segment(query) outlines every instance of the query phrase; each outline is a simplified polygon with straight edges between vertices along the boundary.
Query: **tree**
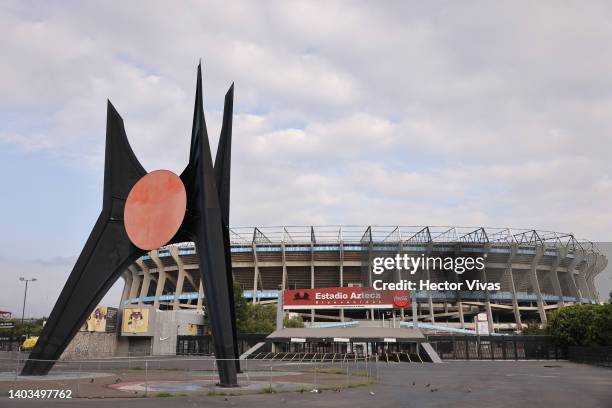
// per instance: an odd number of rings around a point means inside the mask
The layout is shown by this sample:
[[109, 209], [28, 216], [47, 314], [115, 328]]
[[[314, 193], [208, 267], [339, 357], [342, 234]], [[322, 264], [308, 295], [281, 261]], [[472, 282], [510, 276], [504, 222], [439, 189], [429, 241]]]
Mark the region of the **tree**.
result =
[[276, 305], [265, 305], [248, 303], [244, 297], [242, 288], [238, 285], [234, 285], [234, 296], [236, 320], [237, 331], [240, 333], [257, 333], [268, 334], [276, 329]]
[[249, 313], [248, 308], [248, 303], [243, 295], [243, 290], [238, 284], [234, 284], [234, 300], [237, 332], [244, 332], [244, 328], [246, 327]]
[[43, 318], [35, 320], [26, 320], [23, 322], [19, 319], [2, 320], [5, 322], [12, 322], [14, 326], [13, 328], [7, 329], [0, 328], [0, 336], [12, 336], [16, 337], [35, 336], [39, 336], [42, 330], [44, 320]]
[[268, 304], [269, 305], [253, 304], [248, 304], [248, 317], [245, 324], [242, 328], [242, 332], [249, 333], [255, 333], [268, 334], [272, 332], [276, 329], [276, 305]]
[[551, 314], [546, 327], [546, 332], [552, 336], [557, 344], [564, 346], [608, 346], [612, 345], [612, 304], [598, 305], [589, 304], [587, 305], [576, 305], [559, 309]]
[[304, 322], [301, 316], [296, 316], [298, 317], [286, 318], [284, 321], [284, 327], [289, 328], [303, 328], [304, 326]]

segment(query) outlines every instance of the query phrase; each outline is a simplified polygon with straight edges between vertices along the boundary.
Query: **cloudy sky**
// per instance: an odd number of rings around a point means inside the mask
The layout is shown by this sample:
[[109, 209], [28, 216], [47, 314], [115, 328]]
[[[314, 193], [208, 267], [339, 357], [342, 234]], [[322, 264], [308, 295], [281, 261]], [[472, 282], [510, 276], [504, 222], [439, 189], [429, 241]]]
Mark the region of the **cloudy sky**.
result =
[[[36, 276], [39, 280], [31, 288], [26, 315], [46, 314], [53, 304], [101, 208], [101, 200], [106, 98], [110, 99], [122, 115], [134, 150], [147, 170], [166, 168], [180, 173], [187, 161], [197, 61], [203, 59], [205, 111], [213, 146], [219, 131], [224, 92], [235, 81], [234, 149], [231, 221], [234, 226], [331, 224], [474, 225], [541, 229], [568, 232], [596, 241], [611, 241], [612, 166], [609, 153], [612, 149], [612, 7], [604, 2], [436, 2], [226, 2], [136, 2], [2, 2], [0, 6], [0, 129], [0, 284], [4, 290], [0, 307], [21, 314], [22, 288], [18, 276]], [[606, 296], [612, 285], [609, 275], [598, 280], [600, 292]], [[109, 302], [118, 302], [116, 286]]]

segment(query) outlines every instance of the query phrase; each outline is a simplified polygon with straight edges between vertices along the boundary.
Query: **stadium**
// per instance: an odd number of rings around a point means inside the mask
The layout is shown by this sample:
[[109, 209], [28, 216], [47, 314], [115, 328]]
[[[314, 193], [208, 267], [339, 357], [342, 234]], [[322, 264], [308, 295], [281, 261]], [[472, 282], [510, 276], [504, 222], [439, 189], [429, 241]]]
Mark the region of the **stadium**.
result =
[[[457, 255], [482, 256], [485, 260], [485, 270], [459, 274], [437, 270], [422, 270], [411, 276], [403, 276], [401, 270], [389, 271], [382, 278], [387, 281], [406, 279], [426, 279], [432, 282], [477, 280], [499, 283], [500, 291], [417, 291], [410, 296], [417, 307], [398, 310], [329, 308], [293, 311], [302, 316], [307, 326], [315, 327], [333, 322], [357, 322], [364, 325], [395, 319], [409, 321], [415, 318], [420, 322], [456, 330], [470, 330], [475, 328], [474, 316], [487, 313], [489, 333], [520, 332], [531, 323], [545, 323], [549, 312], [567, 305], [599, 302], [593, 279], [607, 266], [607, 259], [592, 242], [575, 239], [572, 234], [507, 228], [419, 226], [314, 226], [288, 227], [243, 227], [230, 229], [232, 265], [234, 282], [244, 290], [244, 297], [255, 303], [277, 303], [283, 290], [372, 286], [372, 258], [405, 254], [436, 256]], [[151, 252], [136, 261], [123, 275], [125, 282], [121, 302], [121, 308], [147, 307], [156, 310], [182, 310], [201, 311], [205, 302], [198, 266], [198, 257], [192, 243], [184, 243], [165, 247]]]

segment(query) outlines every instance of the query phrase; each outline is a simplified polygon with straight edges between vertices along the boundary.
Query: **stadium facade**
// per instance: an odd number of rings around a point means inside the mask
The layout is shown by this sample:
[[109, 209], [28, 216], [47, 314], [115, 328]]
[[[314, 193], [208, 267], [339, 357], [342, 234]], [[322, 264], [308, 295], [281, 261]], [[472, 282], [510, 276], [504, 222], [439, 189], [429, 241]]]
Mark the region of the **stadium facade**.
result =
[[[245, 297], [254, 302], [275, 303], [281, 296], [282, 290], [362, 286], [370, 287], [373, 280], [372, 261], [375, 257], [399, 254], [434, 257], [452, 255], [482, 256], [485, 260], [485, 270], [458, 274], [452, 271], [436, 270], [420, 270], [412, 276], [401, 270], [387, 271], [381, 278], [387, 281], [428, 279], [432, 282], [479, 280], [500, 283], [499, 291], [419, 291], [412, 294], [419, 321], [457, 328], [474, 328], [473, 316], [485, 312], [488, 317], [490, 331], [520, 331], [529, 322], [546, 323], [548, 312], [567, 305], [599, 302], [593, 279], [607, 266], [607, 259], [592, 242], [576, 240], [572, 234], [503, 228], [364, 226], [307, 226], [303, 227], [272, 227], [230, 228], [233, 281], [242, 287]], [[204, 292], [198, 268], [198, 256], [192, 243], [184, 243], [155, 250], [138, 259], [123, 275], [125, 282], [121, 303], [122, 307], [151, 307], [162, 310], [203, 310]], [[385, 311], [341, 310], [302, 310], [306, 321], [314, 325], [318, 321], [373, 320], [384, 319]], [[398, 312], [398, 318], [412, 319], [412, 308]]]

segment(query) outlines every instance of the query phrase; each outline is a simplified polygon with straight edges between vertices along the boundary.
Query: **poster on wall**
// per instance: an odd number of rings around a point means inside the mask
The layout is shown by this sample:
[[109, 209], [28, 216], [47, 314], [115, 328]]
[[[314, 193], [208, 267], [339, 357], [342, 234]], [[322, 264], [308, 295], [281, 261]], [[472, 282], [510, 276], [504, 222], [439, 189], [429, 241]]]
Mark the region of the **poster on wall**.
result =
[[198, 325], [196, 324], [188, 323], [187, 326], [187, 330], [186, 334], [192, 336], [194, 336], [198, 335]]
[[128, 309], [124, 309], [123, 316], [122, 333], [147, 333], [148, 329], [149, 309], [145, 308], [130, 308]]
[[109, 307], [106, 311], [106, 333], [115, 333], [117, 330], [117, 326], [118, 310], [117, 308]]
[[118, 309], [104, 306], [98, 306], [81, 327], [80, 331], [85, 332], [89, 332], [112, 333], [116, 332]]

